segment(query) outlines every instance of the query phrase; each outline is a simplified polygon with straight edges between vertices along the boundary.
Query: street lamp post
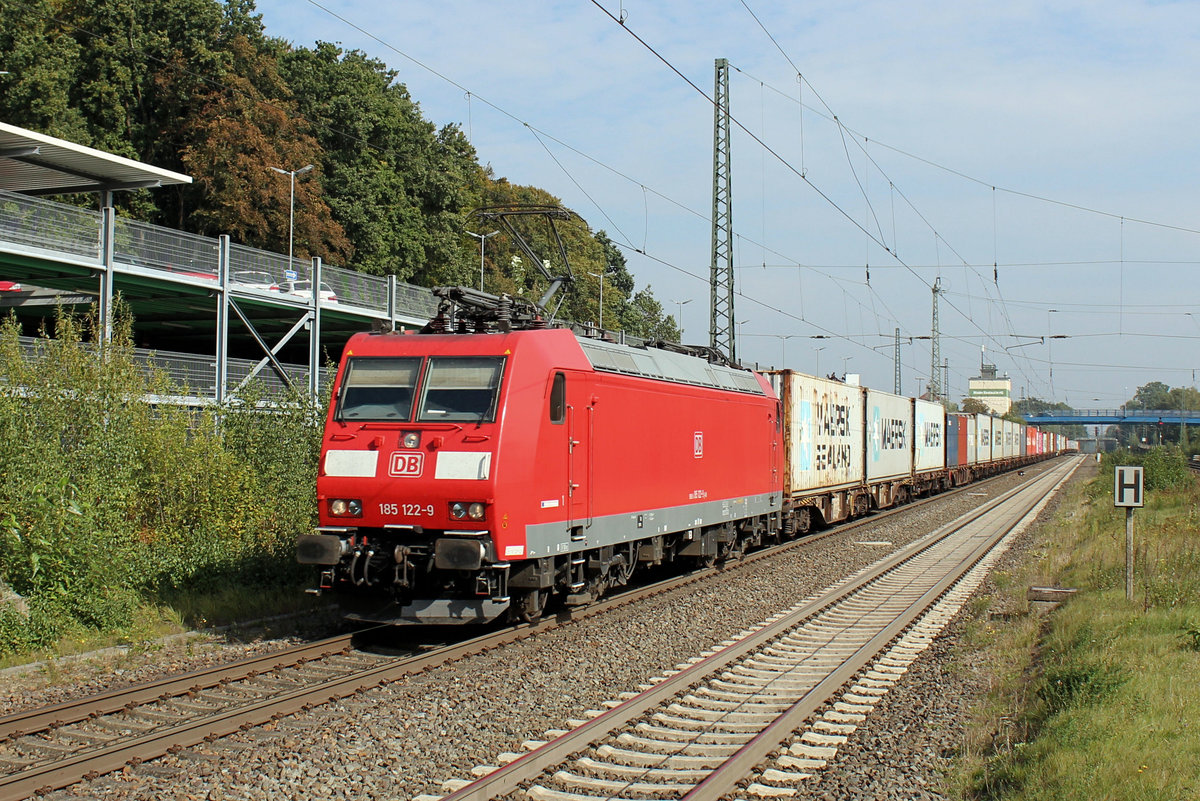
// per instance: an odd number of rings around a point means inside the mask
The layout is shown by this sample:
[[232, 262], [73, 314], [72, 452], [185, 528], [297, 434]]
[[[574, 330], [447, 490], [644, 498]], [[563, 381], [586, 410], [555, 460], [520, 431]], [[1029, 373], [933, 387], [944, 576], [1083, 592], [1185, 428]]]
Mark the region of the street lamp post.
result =
[[479, 239], [480, 243], [480, 291], [482, 292], [484, 288], [485, 245], [486, 238], [499, 234], [499, 230], [484, 234], [478, 234], [473, 232], [467, 231], [465, 233]]
[[[276, 167], [270, 167], [270, 169], [280, 174], [289, 176], [290, 180], [289, 223], [288, 268], [288, 270], [293, 270], [293, 246], [294, 224], [294, 194], [295, 180], [297, 175], [302, 175], [313, 170], [315, 165], [309, 164], [296, 170], [286, 170]], [[314, 287], [314, 296], [318, 288]]]
[[676, 303], [678, 308], [677, 321], [679, 328], [680, 336], [680, 340], [682, 343], [683, 335], [682, 310], [682, 306], [693, 301], [690, 299], [676, 300], [670, 301]]
[[1051, 339], [1056, 338], [1050, 334], [1050, 315], [1059, 311], [1056, 309], [1047, 309], [1047, 330], [1048, 352], [1047, 356], [1048, 362], [1048, 375], [1050, 395], [1050, 401], [1054, 402], [1055, 396], [1053, 373], [1053, 355]]
[[[780, 369], [786, 369], [786, 340], [793, 338], [804, 338], [809, 335], [792, 334], [794, 335], [766, 334], [751, 333], [742, 335], [749, 337], [769, 337], [781, 340], [781, 360]], [[739, 327], [745, 323], [739, 322]], [[820, 350], [824, 348], [817, 348], [816, 350]]]
[[600, 274], [589, 272], [588, 274], [599, 279], [600, 286], [599, 299], [598, 327], [603, 331], [603, 300], [605, 277], [612, 277], [616, 273], [606, 272]]
[[823, 346], [821, 347], [816, 347], [812, 348], [814, 351], [814, 372], [818, 377], [822, 377], [819, 368], [819, 353], [827, 347]]

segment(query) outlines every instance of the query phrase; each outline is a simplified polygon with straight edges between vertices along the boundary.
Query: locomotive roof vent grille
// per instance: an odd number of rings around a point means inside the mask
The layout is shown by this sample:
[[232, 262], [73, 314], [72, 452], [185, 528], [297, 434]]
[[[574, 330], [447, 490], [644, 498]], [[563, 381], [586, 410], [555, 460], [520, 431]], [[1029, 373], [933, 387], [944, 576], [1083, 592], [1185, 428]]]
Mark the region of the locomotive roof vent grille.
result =
[[758, 395], [765, 393], [751, 372], [709, 363], [701, 358], [654, 348], [636, 350], [623, 346], [596, 340], [580, 339], [579, 343], [594, 369], [680, 383], [735, 391]]

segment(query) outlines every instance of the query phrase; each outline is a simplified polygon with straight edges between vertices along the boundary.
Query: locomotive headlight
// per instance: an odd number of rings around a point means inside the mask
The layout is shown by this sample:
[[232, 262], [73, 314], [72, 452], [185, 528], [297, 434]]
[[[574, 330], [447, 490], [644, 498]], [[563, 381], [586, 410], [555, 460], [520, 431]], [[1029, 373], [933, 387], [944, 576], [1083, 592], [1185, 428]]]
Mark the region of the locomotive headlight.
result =
[[454, 502], [450, 504], [450, 517], [457, 520], [469, 519], [475, 521], [481, 521], [485, 519], [485, 504], [480, 502]]
[[404, 449], [416, 449], [420, 446], [421, 435], [419, 431], [404, 431], [401, 436], [401, 444]]
[[362, 517], [362, 504], [360, 500], [356, 499], [331, 499], [329, 503], [329, 512], [331, 516], [338, 517]]

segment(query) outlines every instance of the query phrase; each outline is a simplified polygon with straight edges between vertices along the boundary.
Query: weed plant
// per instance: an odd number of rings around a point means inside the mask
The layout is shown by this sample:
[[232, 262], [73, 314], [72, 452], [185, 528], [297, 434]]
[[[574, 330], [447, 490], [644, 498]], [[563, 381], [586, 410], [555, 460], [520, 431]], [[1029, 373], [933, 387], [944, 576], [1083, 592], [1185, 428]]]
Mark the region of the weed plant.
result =
[[[1200, 689], [1195, 680], [1200, 667], [1200, 563], [1196, 545], [1200, 487], [1187, 470], [1181, 451], [1163, 449], [1143, 455], [1121, 454], [1105, 459], [1091, 483], [1065, 500], [1055, 521], [1041, 527], [1036, 549], [1011, 591], [998, 592], [989, 606], [1019, 607], [1025, 586], [1048, 583], [1078, 588], [1076, 596], [1044, 618], [1033, 611], [995, 635], [983, 635], [995, 625], [982, 617], [968, 627], [976, 662], [991, 671], [990, 692], [973, 706], [974, 728], [968, 732], [958, 790], [963, 798], [1014, 801], [1018, 799], [1200, 799]], [[1137, 557], [1135, 602], [1126, 601], [1124, 579], [1124, 511], [1112, 508], [1113, 465], [1140, 463], [1146, 468], [1147, 505], [1134, 516]]]
[[304, 397], [270, 397], [253, 390], [225, 408], [200, 410], [151, 402], [156, 398], [187, 396], [189, 388], [172, 385], [163, 371], [147, 368], [133, 359], [131, 318], [120, 307], [110, 343], [97, 347], [96, 320], [60, 313], [54, 323], [54, 336], [38, 336], [31, 351], [19, 342], [19, 327], [11, 317], [0, 323], [0, 580], [24, 600], [0, 602], [0, 654], [25, 651], [89, 632], [126, 632], [140, 616], [162, 617], [162, 606], [184, 605], [197, 617], [204, 617], [203, 596], [243, 587], [251, 598], [269, 587], [292, 585], [302, 578], [291, 554], [294, 537], [314, 524], [314, 485], [320, 433], [316, 412]]

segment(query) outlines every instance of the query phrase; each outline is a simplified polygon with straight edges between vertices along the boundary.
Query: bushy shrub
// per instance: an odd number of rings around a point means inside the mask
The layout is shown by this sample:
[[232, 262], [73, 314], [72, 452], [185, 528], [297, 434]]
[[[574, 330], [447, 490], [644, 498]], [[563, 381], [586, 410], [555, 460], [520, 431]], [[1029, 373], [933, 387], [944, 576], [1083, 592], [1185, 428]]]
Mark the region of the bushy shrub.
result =
[[186, 387], [171, 386], [163, 372], [148, 370], [133, 359], [130, 317], [119, 308], [113, 338], [102, 349], [94, 345], [95, 321], [61, 314], [55, 322], [55, 337], [39, 336], [31, 351], [23, 348], [12, 318], [0, 324], [0, 579], [26, 600], [27, 612], [0, 606], [0, 652], [39, 646], [78, 629], [116, 630], [128, 624], [135, 609], [179, 592], [198, 592], [221, 586], [294, 583], [300, 576], [290, 549], [295, 535], [312, 526], [315, 516], [315, 477], [320, 431], [314, 410], [305, 397], [268, 398], [260, 393], [215, 412], [151, 403], [149, 399], [189, 394]]
[[1111, 495], [1114, 471], [1117, 466], [1142, 466], [1144, 470], [1144, 487], [1145, 491], [1172, 489], [1182, 487], [1192, 480], [1184, 453], [1176, 446], [1163, 446], [1143, 451], [1119, 450], [1105, 454], [1102, 459], [1099, 474], [1090, 489], [1090, 496], [1099, 497], [1106, 493]]

